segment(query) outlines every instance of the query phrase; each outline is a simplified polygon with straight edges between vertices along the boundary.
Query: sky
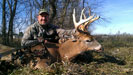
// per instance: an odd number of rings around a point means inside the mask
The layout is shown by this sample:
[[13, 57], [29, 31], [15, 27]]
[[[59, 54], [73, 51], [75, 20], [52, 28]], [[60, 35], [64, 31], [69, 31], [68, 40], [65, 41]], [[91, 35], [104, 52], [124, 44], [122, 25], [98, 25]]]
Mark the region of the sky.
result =
[[110, 21], [108, 22], [101, 22], [96, 24], [93, 31], [92, 30], [92, 34], [114, 34], [121, 33], [121, 34], [125, 33], [129, 34], [133, 34], [133, 27], [132, 29], [133, 25], [133, 0], [104, 0], [105, 2], [103, 4], [101, 9], [98, 9], [103, 12], [103, 15], [99, 17], [105, 16], [104, 17], [108, 20]]
[[133, 25], [133, 0], [105, 0], [105, 4], [104, 2], [103, 7], [101, 10], [102, 10], [104, 14], [110, 22], [104, 22], [97, 25], [96, 24], [95, 30], [91, 33], [98, 34], [114, 34], [121, 33], [121, 34], [125, 33], [129, 34], [133, 34], [133, 27], [132, 29]]

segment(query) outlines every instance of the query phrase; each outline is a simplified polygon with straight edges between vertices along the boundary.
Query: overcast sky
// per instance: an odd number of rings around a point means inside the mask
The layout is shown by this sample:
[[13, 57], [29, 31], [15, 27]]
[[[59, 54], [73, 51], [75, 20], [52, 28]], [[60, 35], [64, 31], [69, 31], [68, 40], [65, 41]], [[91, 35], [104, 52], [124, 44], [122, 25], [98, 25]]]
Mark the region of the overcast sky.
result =
[[133, 0], [106, 0], [103, 6], [104, 8], [102, 9], [104, 13], [105, 16], [109, 17], [108, 19], [111, 21], [108, 23], [101, 23], [101, 25], [96, 26], [94, 31], [92, 32], [98, 34], [98, 33], [103, 34], [115, 34], [119, 32], [122, 33], [128, 33], [133, 34]]

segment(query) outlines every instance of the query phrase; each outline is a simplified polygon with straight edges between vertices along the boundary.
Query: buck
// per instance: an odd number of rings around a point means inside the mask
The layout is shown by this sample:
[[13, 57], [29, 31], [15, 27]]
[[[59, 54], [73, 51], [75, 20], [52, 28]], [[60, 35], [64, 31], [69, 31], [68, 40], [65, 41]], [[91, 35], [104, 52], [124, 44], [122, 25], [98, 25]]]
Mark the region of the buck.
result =
[[[46, 63], [50, 63], [54, 60], [63, 61], [71, 61], [75, 57], [80, 54], [86, 51], [94, 50], [96, 51], [100, 51], [98, 52], [102, 51], [101, 46], [102, 48], [101, 44], [98, 43], [92, 35], [90, 35], [90, 34], [87, 27], [91, 24], [90, 23], [94, 22], [95, 20], [99, 19], [99, 16], [94, 16], [96, 15], [89, 16], [87, 19], [84, 13], [84, 9], [85, 10], [84, 8], [81, 13], [80, 20], [79, 22], [76, 22], [75, 12], [75, 8], [73, 11], [73, 20], [76, 31], [75, 35], [73, 35], [73, 38], [69, 39], [66, 41], [62, 43], [56, 44], [58, 43], [50, 43], [48, 42], [44, 44], [47, 48], [49, 53], [52, 58], [46, 59], [38, 59], [38, 62], [37, 62], [35, 67], [33, 68], [45, 68], [48, 64]], [[34, 47], [33, 46], [32, 51], [37, 50], [44, 48], [44, 46], [40, 45], [38, 45]]]

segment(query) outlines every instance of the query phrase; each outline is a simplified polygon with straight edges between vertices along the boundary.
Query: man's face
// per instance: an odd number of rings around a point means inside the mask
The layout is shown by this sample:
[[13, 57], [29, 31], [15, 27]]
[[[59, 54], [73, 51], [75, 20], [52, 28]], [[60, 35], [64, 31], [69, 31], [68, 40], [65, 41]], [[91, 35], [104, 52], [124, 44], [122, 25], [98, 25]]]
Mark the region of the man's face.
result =
[[45, 25], [47, 22], [48, 24], [49, 16], [47, 13], [42, 13], [38, 15], [37, 18], [40, 25]]

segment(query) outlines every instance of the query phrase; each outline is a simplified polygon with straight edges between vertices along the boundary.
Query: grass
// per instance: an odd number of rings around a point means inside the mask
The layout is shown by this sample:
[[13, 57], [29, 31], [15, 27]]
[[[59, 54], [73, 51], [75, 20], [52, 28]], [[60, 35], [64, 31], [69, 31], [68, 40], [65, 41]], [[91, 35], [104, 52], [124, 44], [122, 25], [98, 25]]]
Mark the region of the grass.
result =
[[[85, 55], [80, 56], [75, 59], [75, 61], [71, 62], [57, 63], [59, 62], [54, 63], [47, 68], [48, 69], [42, 70], [33, 70], [28, 67], [29, 66], [22, 67], [15, 65], [11, 63], [7, 66], [10, 66], [10, 68], [2, 67], [3, 69], [0, 73], [2, 75], [2, 74], [19, 75], [54, 75], [89, 75], [133, 75], [133, 36], [129, 35], [123, 36], [125, 35], [121, 35], [117, 36], [109, 36], [105, 38], [100, 37], [96, 38], [101, 43], [104, 48], [104, 52], [103, 53], [91, 52], [86, 52]], [[8, 62], [6, 61], [1, 61], [0, 67], [2, 64], [6, 64]]]

